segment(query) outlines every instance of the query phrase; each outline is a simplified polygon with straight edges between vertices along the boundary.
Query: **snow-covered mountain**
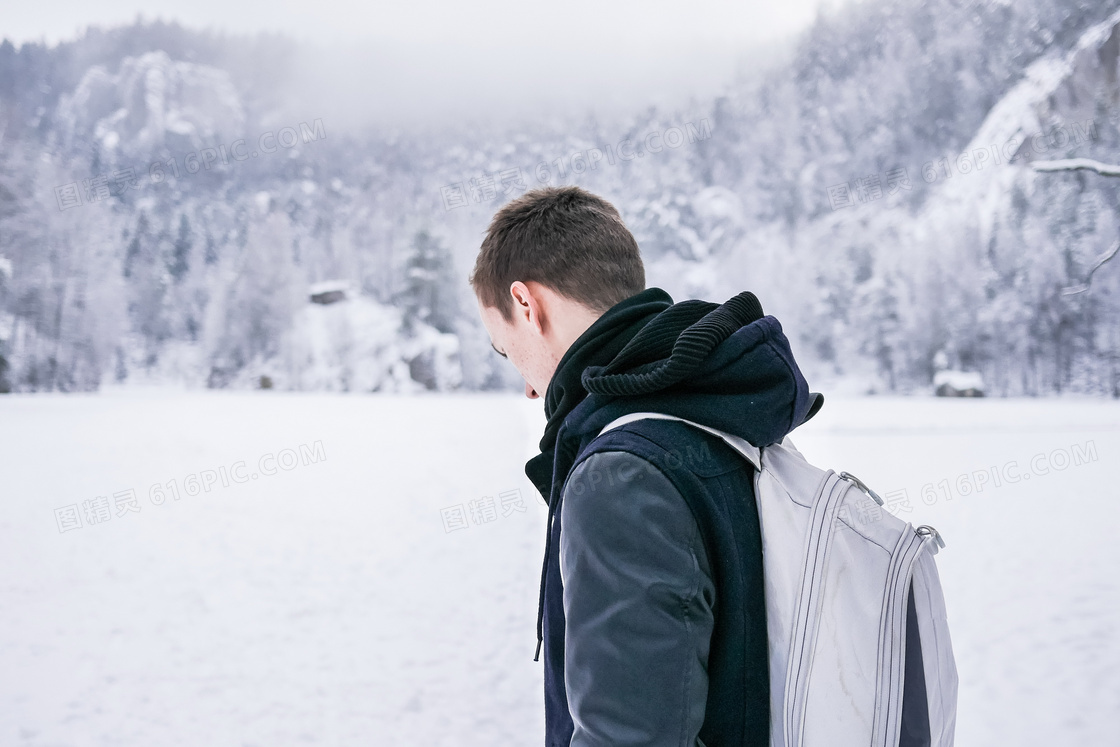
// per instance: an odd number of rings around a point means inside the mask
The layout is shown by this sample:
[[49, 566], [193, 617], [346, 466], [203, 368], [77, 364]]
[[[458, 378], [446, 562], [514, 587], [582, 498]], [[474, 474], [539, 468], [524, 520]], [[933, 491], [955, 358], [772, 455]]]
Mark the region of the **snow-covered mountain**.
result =
[[197, 151], [216, 141], [230, 142], [245, 130], [246, 116], [240, 97], [228, 72], [210, 66], [186, 61], [173, 61], [163, 49], [121, 60], [118, 71], [112, 73], [102, 64], [90, 68], [73, 91], [63, 95], [58, 107], [57, 126], [62, 148], [70, 150], [95, 141], [108, 153], [115, 151], [142, 158], [163, 147], [173, 152]]
[[[150, 24], [94, 33], [52, 49], [0, 46], [0, 390], [83, 390], [107, 381], [184, 380], [199, 386], [272, 386], [298, 389], [521, 388], [515, 371], [490, 351], [466, 278], [489, 218], [503, 202], [536, 185], [576, 182], [614, 202], [635, 234], [647, 263], [647, 280], [675, 296], [722, 300], [750, 288], [781, 321], [815, 386], [870, 391], [931, 392], [937, 361], [982, 376], [991, 395], [1080, 391], [1120, 397], [1120, 265], [1102, 261], [1120, 226], [1120, 180], [1087, 171], [1035, 171], [1032, 162], [1077, 157], [1120, 163], [1119, 0], [872, 0], [823, 11], [811, 28], [762, 71], [729, 87], [725, 94], [673, 112], [651, 107], [615, 121], [575, 112], [568, 121], [519, 121], [488, 129], [436, 122], [427, 132], [345, 131], [303, 109], [284, 67], [300, 63], [293, 47]], [[311, 288], [324, 281], [342, 281], [352, 290], [339, 308], [311, 303]]]
[[[841, 313], [822, 325], [804, 322], [817, 346], [837, 346], [836, 361], [874, 363], [866, 372], [879, 390], [923, 386], [933, 371], [933, 357], [944, 352], [953, 366], [981, 372], [999, 393], [1088, 390], [1120, 397], [1120, 266], [1107, 268], [1096, 277], [1090, 292], [1070, 293], [1120, 235], [1119, 181], [1087, 172], [1037, 172], [1031, 164], [1075, 157], [1120, 161], [1119, 12], [1086, 30], [1070, 49], [1056, 49], [1031, 64], [1013, 87], [997, 100], [967, 143], [906, 168], [912, 192], [926, 192], [917, 206], [904, 189], [892, 200], [883, 168], [882, 197], [859, 199], [810, 222], [789, 248], [797, 257], [825, 264], [817, 285], [830, 294], [825, 306]], [[854, 263], [857, 274], [840, 299], [835, 294], [837, 277]]]

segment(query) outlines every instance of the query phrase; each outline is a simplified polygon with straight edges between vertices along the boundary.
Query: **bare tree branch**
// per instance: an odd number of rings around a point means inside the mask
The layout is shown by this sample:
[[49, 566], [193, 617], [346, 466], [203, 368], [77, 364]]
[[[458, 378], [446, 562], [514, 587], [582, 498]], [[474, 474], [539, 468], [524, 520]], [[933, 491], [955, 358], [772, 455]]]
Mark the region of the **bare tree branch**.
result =
[[1093, 274], [1105, 263], [1115, 257], [1120, 250], [1120, 239], [1118, 239], [1105, 254], [1100, 257], [1089, 271], [1088, 271], [1085, 282], [1076, 286], [1067, 287], [1062, 290], [1062, 295], [1072, 295], [1084, 292], [1089, 289]]
[[1031, 164], [1035, 171], [1044, 172], [1086, 170], [1090, 170], [1104, 176], [1120, 176], [1120, 165], [1112, 165], [1085, 158], [1077, 158], [1049, 161], [1033, 161]]

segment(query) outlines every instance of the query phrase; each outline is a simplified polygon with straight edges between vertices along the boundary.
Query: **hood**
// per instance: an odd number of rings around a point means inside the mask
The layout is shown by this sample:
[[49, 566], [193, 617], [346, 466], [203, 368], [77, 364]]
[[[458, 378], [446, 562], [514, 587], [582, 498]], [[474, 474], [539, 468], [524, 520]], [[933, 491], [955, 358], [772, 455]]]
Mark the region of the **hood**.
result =
[[[621, 415], [641, 410], [650, 410], [678, 416], [734, 434], [759, 447], [775, 443], [812, 416], [823, 406], [823, 394], [810, 393], [777, 318], [764, 315], [755, 294], [744, 292], [721, 305], [687, 301], [676, 305], [652, 320], [609, 365], [588, 367], [581, 380], [589, 395], [566, 419], [571, 435], [581, 437]], [[672, 334], [674, 310], [688, 320], [704, 314], [677, 335]]]

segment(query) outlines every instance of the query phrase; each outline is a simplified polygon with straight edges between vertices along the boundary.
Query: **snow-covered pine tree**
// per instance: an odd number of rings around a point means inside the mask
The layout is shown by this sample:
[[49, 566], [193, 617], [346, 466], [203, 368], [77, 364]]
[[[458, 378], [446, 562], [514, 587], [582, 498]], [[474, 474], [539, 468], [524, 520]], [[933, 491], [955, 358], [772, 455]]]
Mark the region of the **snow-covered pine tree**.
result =
[[414, 335], [417, 321], [427, 324], [442, 332], [455, 332], [454, 324], [458, 314], [458, 292], [453, 275], [453, 259], [449, 250], [427, 229], [421, 229], [415, 234], [405, 262], [403, 287], [394, 300], [395, 305], [402, 310], [402, 327], [407, 334]]
[[225, 387], [248, 367], [264, 365], [280, 353], [282, 338], [292, 322], [294, 311], [303, 304], [305, 284], [292, 257], [292, 226], [287, 214], [273, 212], [262, 218], [253, 218], [248, 227], [246, 242], [239, 259], [223, 260], [223, 287], [219, 291], [219, 314], [208, 315], [205, 339], [210, 372], [207, 384], [212, 388]]

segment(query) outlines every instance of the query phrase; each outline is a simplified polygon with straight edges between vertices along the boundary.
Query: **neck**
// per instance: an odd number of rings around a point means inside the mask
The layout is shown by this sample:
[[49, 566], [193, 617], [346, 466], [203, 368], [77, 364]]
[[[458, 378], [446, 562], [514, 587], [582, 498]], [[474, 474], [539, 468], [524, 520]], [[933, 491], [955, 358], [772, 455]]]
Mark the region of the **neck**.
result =
[[563, 310], [560, 314], [554, 315], [552, 319], [555, 333], [552, 344], [552, 351], [556, 360], [561, 360], [571, 347], [595, 321], [601, 317], [601, 313], [592, 311], [578, 304], [572, 304], [570, 308]]

